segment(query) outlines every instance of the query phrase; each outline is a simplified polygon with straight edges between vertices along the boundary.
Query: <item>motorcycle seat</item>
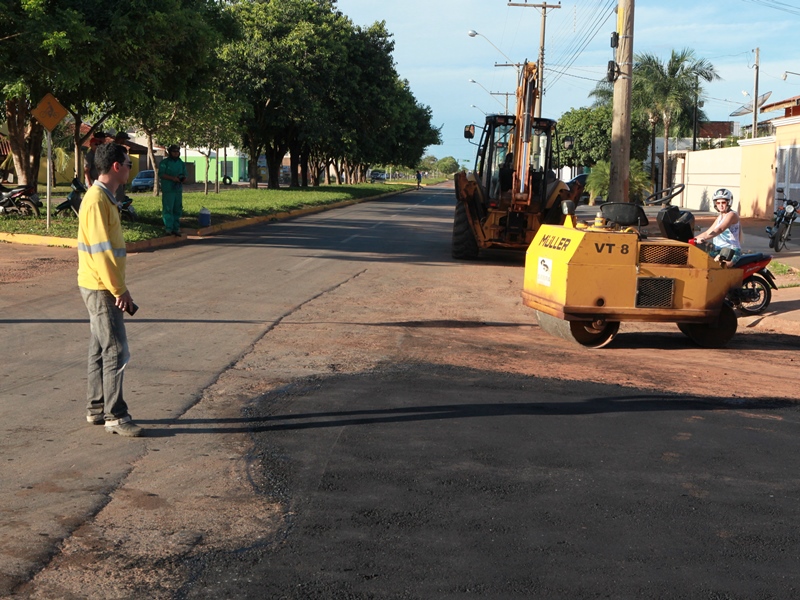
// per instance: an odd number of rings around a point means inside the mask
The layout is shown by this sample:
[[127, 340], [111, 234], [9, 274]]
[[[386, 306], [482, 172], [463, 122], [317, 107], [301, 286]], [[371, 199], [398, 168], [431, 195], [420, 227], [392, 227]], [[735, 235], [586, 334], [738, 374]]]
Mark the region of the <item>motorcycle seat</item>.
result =
[[741, 267], [746, 265], [764, 260], [768, 258], [771, 259], [772, 257], [771, 255], [763, 253], [755, 253], [743, 255], [731, 266], [735, 268]]

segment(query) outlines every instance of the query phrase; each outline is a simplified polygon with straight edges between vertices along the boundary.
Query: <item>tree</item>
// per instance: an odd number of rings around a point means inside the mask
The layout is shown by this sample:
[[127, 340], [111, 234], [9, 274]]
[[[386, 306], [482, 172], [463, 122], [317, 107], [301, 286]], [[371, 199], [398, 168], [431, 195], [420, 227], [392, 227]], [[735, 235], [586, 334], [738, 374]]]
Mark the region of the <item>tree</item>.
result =
[[52, 92], [74, 117], [76, 171], [80, 171], [80, 146], [91, 132], [84, 132], [81, 127], [85, 116], [93, 115], [92, 129], [99, 127], [112, 113], [121, 113], [151, 97], [177, 99], [193, 88], [192, 78], [202, 77], [209, 53], [218, 45], [218, 34], [228, 22], [221, 18], [219, 4], [213, 0], [183, 0], [179, 3], [160, 0], [129, 0], [125, 2], [109, 3], [98, 0], [60, 0], [19, 2], [6, 0], [8, 6], [3, 15], [20, 34], [2, 42], [3, 53], [15, 59], [5, 61], [0, 78], [11, 143], [20, 180], [35, 185], [43, 134], [41, 126], [29, 116], [31, 108], [48, 92]]
[[[561, 161], [564, 165], [573, 166], [592, 166], [602, 160], [609, 161], [611, 149], [612, 109], [611, 104], [602, 104], [591, 108], [572, 109], [561, 116], [558, 125], [560, 137], [572, 136], [574, 140], [573, 148], [566, 150], [560, 150]], [[632, 120], [631, 159], [642, 161], [646, 158], [649, 132], [639, 121]]]
[[[586, 190], [590, 192], [593, 198], [599, 197], [608, 198], [611, 177], [610, 162], [606, 160], [602, 160], [597, 163], [588, 176], [586, 182]], [[630, 162], [630, 170], [629, 201], [641, 201], [644, 192], [648, 187], [648, 178], [643, 169], [641, 161], [636, 160]]]
[[459, 170], [459, 164], [457, 160], [452, 156], [448, 156], [443, 158], [437, 162], [436, 166], [437, 170], [446, 175], [452, 174]]
[[662, 189], [666, 189], [668, 181], [668, 141], [671, 127], [694, 103], [699, 91], [699, 79], [709, 82], [720, 78], [708, 60], [697, 58], [692, 50], [684, 49], [679, 51], [672, 51], [669, 59], [664, 63], [655, 55], [648, 53], [637, 55], [633, 69], [634, 78], [639, 77], [641, 86], [638, 93], [642, 95], [642, 105], [650, 105], [653, 114], [658, 114], [663, 127], [664, 145], [662, 161]]

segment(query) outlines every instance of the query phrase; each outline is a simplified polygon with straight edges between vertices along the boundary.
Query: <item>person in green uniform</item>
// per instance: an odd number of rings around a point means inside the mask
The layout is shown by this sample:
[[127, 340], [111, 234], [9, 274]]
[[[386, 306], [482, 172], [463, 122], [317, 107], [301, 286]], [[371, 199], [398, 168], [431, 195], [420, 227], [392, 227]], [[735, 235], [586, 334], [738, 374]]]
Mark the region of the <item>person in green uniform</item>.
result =
[[161, 182], [162, 196], [162, 217], [167, 235], [180, 236], [180, 218], [182, 214], [182, 186], [187, 174], [185, 165], [180, 156], [180, 146], [171, 144], [168, 148], [168, 156], [160, 162], [158, 169], [159, 178]]

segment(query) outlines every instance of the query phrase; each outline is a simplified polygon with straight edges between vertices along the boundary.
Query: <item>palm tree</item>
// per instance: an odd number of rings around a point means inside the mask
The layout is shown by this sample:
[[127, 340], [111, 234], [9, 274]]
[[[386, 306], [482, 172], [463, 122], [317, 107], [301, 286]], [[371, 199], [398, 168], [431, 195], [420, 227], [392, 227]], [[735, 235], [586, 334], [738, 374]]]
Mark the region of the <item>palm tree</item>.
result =
[[692, 107], [699, 90], [699, 79], [709, 82], [720, 78], [710, 61], [697, 58], [692, 50], [684, 49], [679, 51], [673, 50], [668, 61], [664, 63], [655, 55], [647, 53], [636, 56], [633, 73], [640, 87], [637, 93], [640, 106], [648, 106], [653, 127], [657, 121], [652, 118], [657, 115], [663, 126], [664, 138], [664, 145], [662, 163], [662, 189], [667, 188], [668, 172], [668, 140], [671, 127], [687, 112], [687, 107]]

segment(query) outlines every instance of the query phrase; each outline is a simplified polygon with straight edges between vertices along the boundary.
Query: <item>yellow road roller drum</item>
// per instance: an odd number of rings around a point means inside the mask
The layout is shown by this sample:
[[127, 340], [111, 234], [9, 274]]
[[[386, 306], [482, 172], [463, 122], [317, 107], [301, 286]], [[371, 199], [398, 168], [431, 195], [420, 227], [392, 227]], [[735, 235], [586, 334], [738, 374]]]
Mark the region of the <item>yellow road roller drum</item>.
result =
[[568, 215], [564, 225], [542, 225], [527, 251], [522, 297], [525, 305], [536, 310], [540, 325], [548, 333], [591, 347], [601, 347], [609, 343], [617, 333], [620, 321], [673, 322], [696, 343], [705, 347], [724, 346], [736, 332], [737, 321], [734, 311], [724, 300], [728, 292], [741, 284], [742, 269], [728, 269], [694, 245], [665, 238], [643, 239], [635, 225], [647, 225], [647, 220], [640, 206], [626, 204], [620, 208], [627, 216], [613, 221], [598, 219], [591, 225], [576, 224], [574, 215]]

